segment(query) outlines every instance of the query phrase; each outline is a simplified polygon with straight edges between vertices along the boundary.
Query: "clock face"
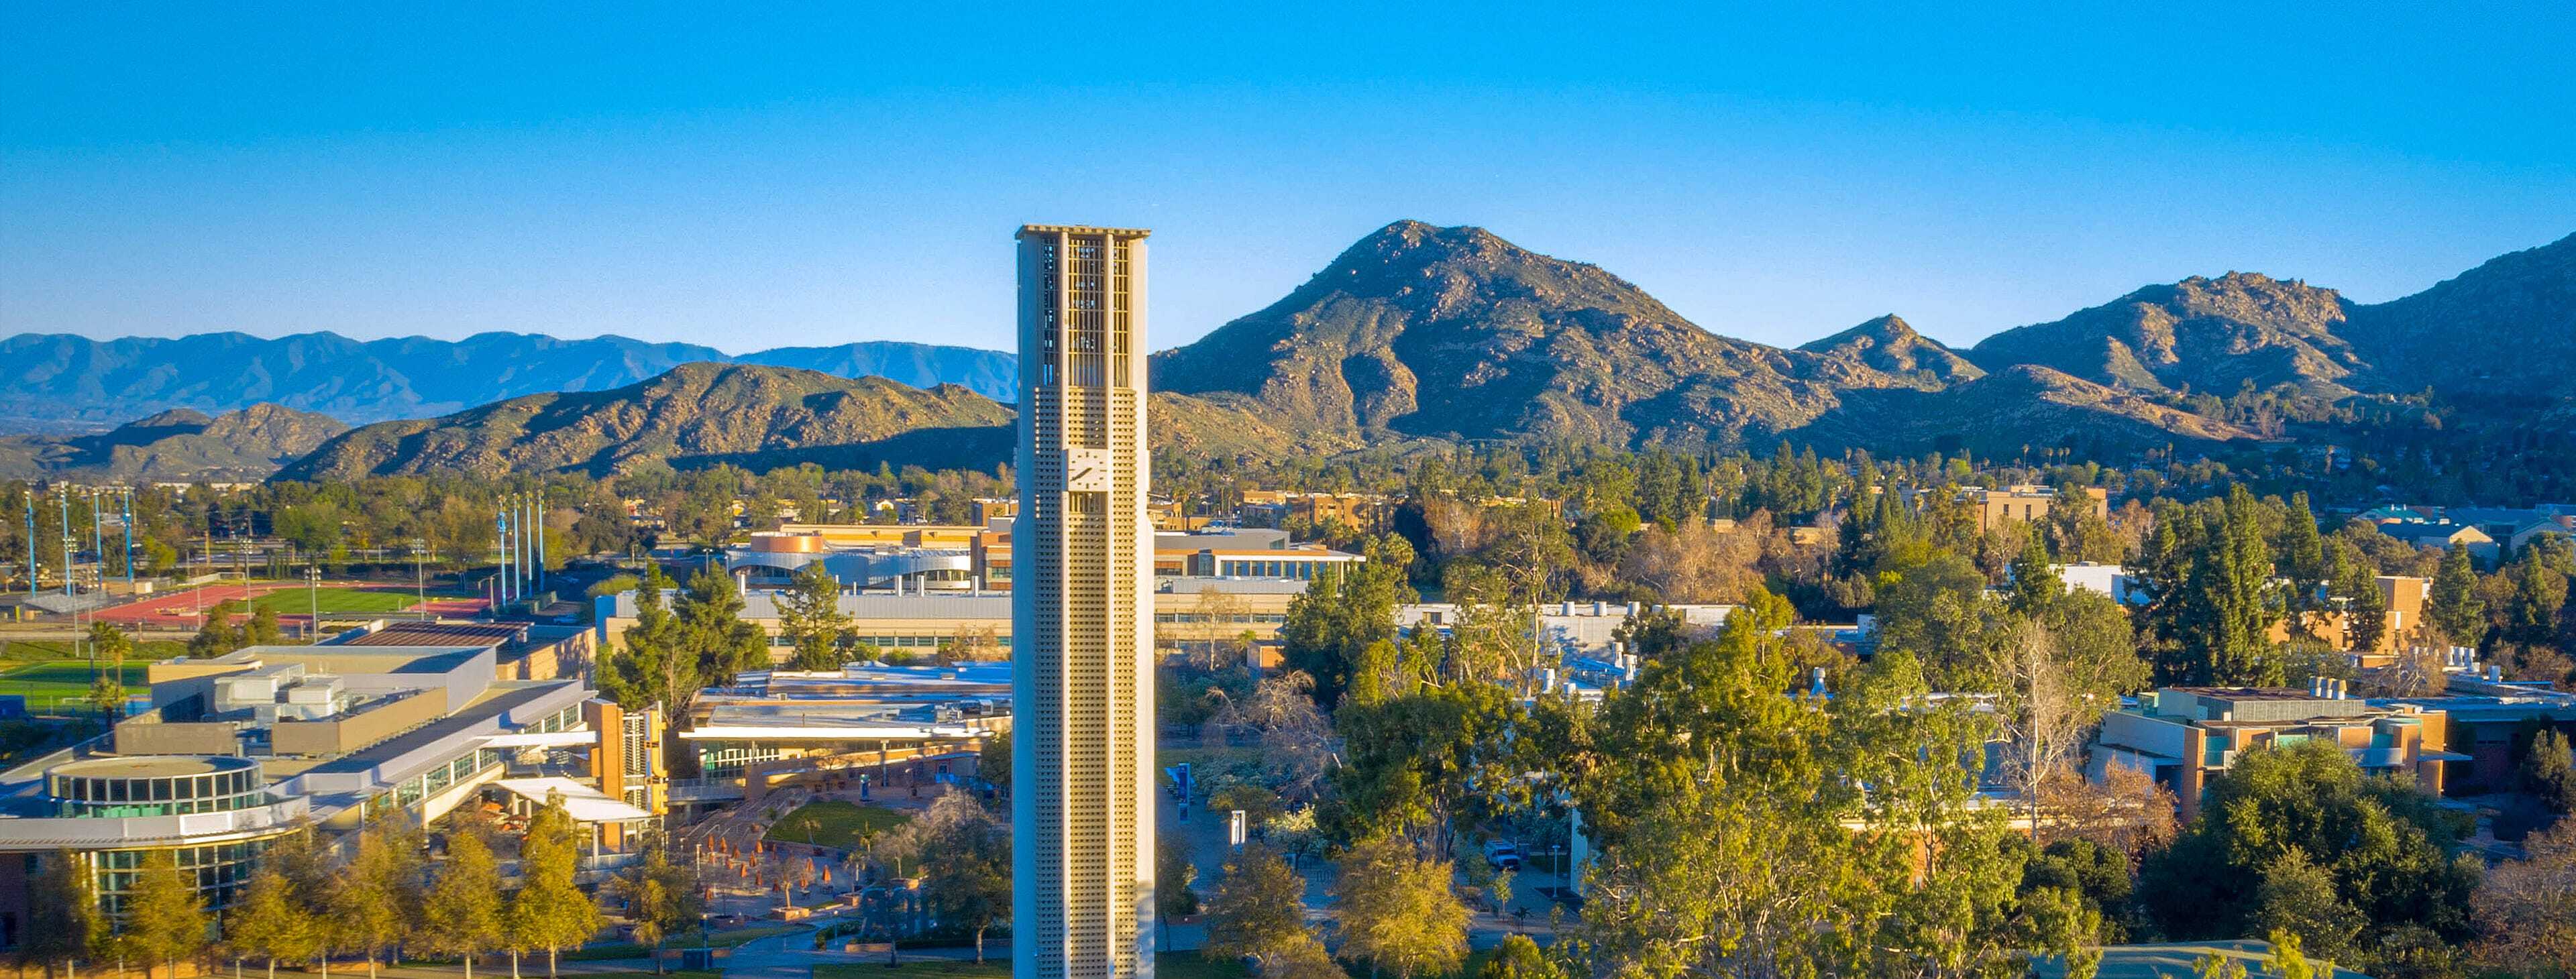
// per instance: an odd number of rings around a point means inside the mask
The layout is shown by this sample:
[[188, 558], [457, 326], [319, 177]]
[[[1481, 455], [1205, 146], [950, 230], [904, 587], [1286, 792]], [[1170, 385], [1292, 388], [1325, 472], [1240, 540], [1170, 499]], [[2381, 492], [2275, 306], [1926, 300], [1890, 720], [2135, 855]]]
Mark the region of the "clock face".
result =
[[1108, 452], [1099, 449], [1073, 448], [1065, 451], [1066, 490], [1073, 492], [1107, 492], [1110, 488], [1111, 466]]

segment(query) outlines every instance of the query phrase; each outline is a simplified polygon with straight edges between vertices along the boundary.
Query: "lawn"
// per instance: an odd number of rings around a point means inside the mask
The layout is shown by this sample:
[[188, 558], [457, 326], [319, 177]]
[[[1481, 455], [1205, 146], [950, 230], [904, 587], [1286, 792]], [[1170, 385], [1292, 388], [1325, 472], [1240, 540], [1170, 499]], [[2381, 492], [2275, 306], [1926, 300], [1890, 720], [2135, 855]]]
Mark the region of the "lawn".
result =
[[[663, 954], [674, 962], [679, 949], [702, 947], [717, 948], [732, 948], [760, 938], [810, 930], [808, 925], [775, 925], [751, 927], [713, 933], [702, 942], [687, 936], [680, 936], [664, 943]], [[644, 945], [633, 943], [618, 943], [565, 951], [560, 956], [561, 961], [594, 961], [645, 957], [651, 952]]]
[[[867, 979], [871, 977], [956, 977], [966, 979], [1010, 976], [1011, 966], [1007, 949], [996, 954], [988, 950], [987, 961], [981, 964], [963, 960], [925, 959], [906, 959], [901, 965], [890, 968], [880, 963], [820, 964], [813, 967], [813, 979]], [[1250, 974], [1238, 963], [1205, 960], [1196, 952], [1172, 952], [1157, 954], [1155, 973], [1162, 979], [1242, 979]]]
[[[39, 662], [0, 665], [0, 695], [24, 695], [30, 712], [52, 713], [65, 698], [84, 698], [88, 694], [94, 675], [89, 663], [76, 660], [52, 660]], [[129, 693], [143, 690], [145, 664], [139, 660], [127, 660], [121, 675]]]
[[410, 589], [377, 589], [325, 587], [314, 590], [291, 587], [261, 595], [250, 604], [253, 611], [261, 607], [272, 608], [281, 615], [310, 615], [317, 600], [321, 612], [324, 616], [354, 614], [370, 615], [405, 610], [418, 603], [416, 592]]
[[[72, 640], [42, 640], [0, 639], [0, 662], [9, 663], [48, 660], [66, 660], [76, 658]], [[136, 640], [134, 653], [128, 657], [128, 661], [159, 660], [185, 654], [186, 642], [174, 640]]]
[[[911, 818], [894, 810], [878, 806], [863, 806], [842, 800], [822, 800], [808, 803], [773, 823], [766, 834], [770, 841], [806, 843], [843, 849], [856, 849], [864, 837], [902, 824]], [[813, 821], [810, 828], [805, 824], [807, 820]]]

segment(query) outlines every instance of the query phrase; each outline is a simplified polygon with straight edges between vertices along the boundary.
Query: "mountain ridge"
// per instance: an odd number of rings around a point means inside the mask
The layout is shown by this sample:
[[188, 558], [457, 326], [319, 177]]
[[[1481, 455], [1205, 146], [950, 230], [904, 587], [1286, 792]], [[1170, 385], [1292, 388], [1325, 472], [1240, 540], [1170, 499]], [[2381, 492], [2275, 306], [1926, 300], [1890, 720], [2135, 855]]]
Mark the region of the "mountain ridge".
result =
[[357, 423], [437, 416], [527, 394], [609, 389], [653, 377], [686, 362], [735, 362], [814, 367], [855, 376], [885, 376], [917, 387], [946, 382], [967, 383], [990, 395], [1008, 397], [1016, 360], [1009, 353], [895, 341], [865, 341], [834, 346], [775, 348], [734, 357], [705, 345], [649, 342], [612, 334], [571, 340], [533, 333], [486, 332], [453, 341], [420, 336], [357, 340], [327, 330], [265, 338], [239, 332], [95, 340], [70, 334], [26, 333], [0, 339], [0, 424], [24, 430], [98, 430], [141, 413], [176, 407], [218, 413], [268, 401]]

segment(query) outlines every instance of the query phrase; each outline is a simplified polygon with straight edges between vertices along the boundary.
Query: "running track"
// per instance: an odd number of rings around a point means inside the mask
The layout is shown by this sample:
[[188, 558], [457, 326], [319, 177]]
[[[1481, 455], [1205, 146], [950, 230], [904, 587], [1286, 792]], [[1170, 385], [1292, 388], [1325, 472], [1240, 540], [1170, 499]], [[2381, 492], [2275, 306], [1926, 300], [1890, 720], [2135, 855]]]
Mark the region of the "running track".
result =
[[[283, 591], [301, 591], [307, 587], [299, 583], [266, 583], [253, 585], [221, 584], [151, 596], [140, 600], [99, 610], [93, 615], [96, 619], [127, 625], [155, 626], [194, 629], [203, 625], [199, 610], [226, 600], [247, 601], [257, 595]], [[427, 611], [440, 616], [480, 615], [486, 604], [485, 599], [441, 597], [427, 602]], [[280, 609], [280, 622], [304, 623], [311, 616]], [[366, 587], [362, 582], [324, 582], [325, 587]]]

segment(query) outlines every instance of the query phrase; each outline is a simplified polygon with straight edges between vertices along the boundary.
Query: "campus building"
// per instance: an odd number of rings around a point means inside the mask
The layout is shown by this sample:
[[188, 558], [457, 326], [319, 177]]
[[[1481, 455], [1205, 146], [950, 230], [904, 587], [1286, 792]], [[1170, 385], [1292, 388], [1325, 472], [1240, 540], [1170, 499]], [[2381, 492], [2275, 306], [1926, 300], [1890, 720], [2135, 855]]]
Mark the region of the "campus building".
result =
[[107, 738], [0, 772], [0, 949], [10, 945], [31, 916], [24, 902], [38, 873], [87, 873], [107, 913], [118, 913], [148, 853], [170, 851], [213, 912], [227, 907], [259, 855], [283, 835], [309, 827], [328, 836], [358, 828], [370, 816], [394, 810], [423, 824], [471, 801], [495, 782], [569, 767], [558, 762], [579, 751], [618, 768], [614, 810], [585, 805], [584, 813], [628, 827], [656, 818], [658, 761], [660, 732], [653, 723], [594, 727], [604, 713], [579, 675], [520, 678], [553, 660], [529, 655], [563, 646], [463, 627], [444, 644], [404, 644], [397, 639], [441, 636], [433, 624], [402, 631], [370, 627], [311, 646], [254, 646], [209, 659], [176, 658], [147, 665], [148, 708], [119, 722]]
[[1155, 735], [1151, 623], [1154, 544], [1148, 509], [1147, 403], [1144, 230], [1032, 225], [1018, 231], [1019, 416], [1017, 456], [1020, 504], [1014, 543], [1013, 974], [1021, 979], [1150, 977], [1154, 973]]
[[2317, 680], [2307, 688], [2265, 687], [2173, 687], [2140, 695], [2137, 706], [2108, 711], [2090, 751], [2090, 774], [2098, 779], [2114, 764], [2148, 773], [2174, 793], [2186, 822], [2198, 813], [2204, 790], [2248, 751], [2318, 740], [2339, 746], [2366, 772], [2411, 775], [2424, 790], [2438, 794], [2444, 785], [2445, 763], [2470, 759], [2446, 750], [2448, 717], [2443, 711], [2409, 703], [2380, 703], [2349, 697], [2341, 681]]

